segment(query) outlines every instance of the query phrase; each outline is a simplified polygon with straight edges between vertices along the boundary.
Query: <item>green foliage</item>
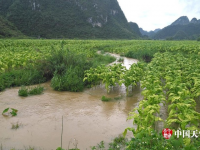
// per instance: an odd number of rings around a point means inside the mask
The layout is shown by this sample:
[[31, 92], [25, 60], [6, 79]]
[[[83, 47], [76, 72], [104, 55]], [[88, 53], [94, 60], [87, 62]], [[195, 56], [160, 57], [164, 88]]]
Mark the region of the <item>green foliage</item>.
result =
[[140, 37], [142, 36], [142, 35], [137, 24], [132, 22], [129, 22], [129, 25], [134, 33]]
[[35, 86], [37, 87], [33, 87], [29, 89], [28, 94], [31, 95], [37, 95], [42, 94], [43, 90], [44, 92], [44, 87], [40, 86]]
[[[68, 150], [81, 150], [77, 148], [72, 148], [74, 149], [65, 149]], [[66, 150], [64, 149], [60, 147], [59, 147], [55, 150]]]
[[100, 65], [106, 65], [115, 61], [117, 59], [113, 56], [108, 55], [110, 54], [102, 55], [98, 55], [97, 53], [94, 57], [94, 59], [92, 61], [92, 67], [94, 68], [99, 66]]
[[40, 83], [45, 81], [47, 80], [43, 77], [43, 73], [40, 71], [32, 69], [26, 69], [22, 70], [11, 70], [11, 71], [0, 74], [0, 83], [1, 83], [0, 87], [0, 91], [5, 90], [3, 89], [11, 87], [15, 86], [28, 85]]
[[[12, 1], [0, 0], [0, 14], [4, 16], [8, 20], [14, 24], [22, 33], [28, 36], [38, 38], [83, 38], [87, 39], [102, 38], [109, 39], [107, 38], [117, 39], [115, 38], [123, 39], [129, 39], [138, 37], [138, 35], [134, 34], [131, 29], [117, 1], [109, 1], [105, 0], [92, 2], [88, 0], [86, 1], [81, 1], [77, 2], [73, 1], [60, 1], [52, 0], [48, 1], [44, 0], [37, 1], [34, 5], [28, 1], [20, 1], [16, 0]], [[117, 11], [117, 13], [111, 12], [113, 10]], [[97, 26], [101, 24], [102, 27]], [[97, 5], [99, 7], [93, 7]]]
[[128, 71], [120, 62], [119, 64], [115, 64], [111, 66], [99, 66], [96, 68], [90, 68], [90, 70], [86, 70], [85, 72], [85, 76], [84, 81], [86, 80], [90, 82], [94, 83], [94, 85], [100, 83], [101, 80], [104, 83], [107, 90], [107, 92], [109, 92], [111, 86], [115, 86], [117, 84], [121, 86], [124, 82], [128, 92], [128, 87], [136, 85], [136, 83], [140, 81], [143, 75], [144, 65], [145, 67], [144, 63], [142, 63], [132, 64], [130, 69]]
[[47, 59], [47, 64], [49, 65], [44, 65], [45, 68], [49, 68], [49, 71], [47, 71], [51, 74], [54, 73], [53, 76], [51, 83], [51, 87], [52, 86], [54, 90], [63, 91], [71, 91], [75, 92], [82, 91], [86, 83], [83, 83], [83, 81], [84, 71], [93, 65], [91, 63], [87, 61], [86, 56], [87, 55], [81, 54], [76, 54], [68, 50], [64, 50], [63, 45], [64, 40], [63, 42], [62, 40], [61, 49], [57, 50], [52, 50], [52, 52], [51, 56]]
[[107, 96], [102, 96], [101, 100], [104, 101], [110, 101], [112, 99], [110, 98], [105, 97]]
[[[10, 109], [11, 109], [10, 113], [12, 116], [16, 116], [18, 111], [17, 109], [11, 108]], [[4, 114], [7, 113], [9, 111], [9, 108], [6, 108], [2, 113], [2, 115], [6, 115]]]
[[54, 90], [63, 91], [71, 91], [75, 92], [82, 91], [84, 87], [83, 78], [83, 72], [82, 68], [77, 67], [73, 68], [72, 67], [68, 68], [68, 69], [64, 75], [60, 75], [57, 73], [54, 74], [54, 76], [51, 81], [51, 86], [52, 86]]
[[48, 59], [44, 63], [42, 67], [42, 69], [44, 69], [47, 71], [44, 71], [49, 73], [49, 76], [52, 76], [56, 71], [56, 74], [62, 75], [65, 74], [65, 73], [69, 67], [74, 67], [79, 66], [81, 68], [86, 69], [84, 68], [88, 68], [92, 65], [86, 59], [87, 56], [84, 54], [77, 54], [73, 52], [68, 50], [69, 49], [64, 49], [64, 41], [61, 42], [61, 47], [60, 49], [56, 49], [52, 48], [51, 53], [51, 55], [46, 58]]
[[12, 38], [10, 37], [19, 38], [23, 38], [25, 37], [13, 24], [0, 15], [0, 38]]
[[111, 66], [107, 66], [107, 67], [103, 65], [96, 68], [90, 68], [90, 70], [86, 70], [85, 73], [85, 77], [83, 81], [87, 81], [97, 83], [102, 80], [103, 83], [105, 83], [105, 87], [106, 87], [108, 94], [111, 86], [115, 86], [116, 82], [117, 83], [120, 85], [122, 85], [123, 81], [122, 82], [124, 71], [125, 73], [126, 69], [120, 62], [119, 64], [115, 64]]
[[172, 39], [177, 40], [196, 40], [200, 33], [200, 24], [198, 23], [196, 24], [190, 23], [186, 25], [174, 25], [168, 26], [164, 28], [158, 32], [152, 37], [155, 39], [166, 39], [171, 37]]
[[200, 37], [196, 40], [199, 41], [200, 41]]
[[12, 125], [11, 129], [15, 129], [15, 130], [19, 128], [19, 127], [23, 125], [21, 124], [17, 122], [17, 123], [14, 124], [13, 122]]
[[55, 150], [65, 150], [63, 149], [60, 147], [59, 147]]
[[191, 144], [187, 146], [187, 145], [184, 144], [184, 140], [187, 138], [184, 139], [180, 137], [181, 138], [175, 138], [175, 137], [173, 134], [171, 138], [167, 140], [163, 138], [162, 133], [158, 133], [155, 131], [154, 130], [149, 133], [144, 130], [139, 133], [135, 135], [135, 138], [132, 138], [129, 142], [128, 140], [126, 150], [144, 150], [148, 149], [157, 150], [155, 149], [164, 150], [169, 149], [176, 150], [174, 149], [185, 150], [198, 150], [200, 147], [199, 139], [195, 139], [191, 138]]
[[28, 88], [24, 86], [23, 86], [19, 89], [18, 94], [20, 96], [27, 97], [29, 95], [37, 95], [42, 94], [43, 90], [44, 92], [44, 87], [43, 87], [39, 85], [39, 86]]
[[20, 96], [27, 97], [28, 95], [28, 89], [24, 86], [23, 86], [19, 89], [18, 94]]
[[124, 58], [120, 57], [118, 60], [118, 62], [124, 62]]
[[125, 55], [127, 57], [131, 58], [140, 59], [146, 62], [150, 62], [153, 57], [153, 56], [155, 52], [155, 50], [149, 51], [145, 50], [143, 51], [139, 50], [141, 51], [133, 51], [132, 50], [128, 51]]
[[[29, 146], [30, 147], [24, 147], [24, 150], [37, 150], [33, 147]], [[13, 149], [9, 149], [12, 150], [17, 150], [19, 149], [11, 148]]]
[[116, 137], [110, 144], [109, 142], [109, 149], [107, 150], [120, 150], [125, 149], [126, 145], [128, 141], [128, 139], [127, 139], [120, 135], [121, 136]]
[[128, 141], [128, 139], [123, 137], [123, 135], [122, 137], [121, 135], [117, 137], [112, 140], [113, 141], [109, 143], [109, 148], [106, 148], [105, 143], [104, 145], [104, 141], [101, 141], [101, 142], [96, 145], [98, 146], [93, 146], [92, 145], [91, 150], [107, 150], [105, 149], [110, 150], [124, 150]]
[[[147, 134], [147, 138], [155, 128], [155, 123], [159, 121], [164, 121], [166, 127], [176, 130], [176, 129], [180, 128], [183, 130], [199, 130], [199, 126], [200, 114], [196, 110], [196, 103], [194, 99], [200, 95], [199, 89], [200, 85], [200, 80], [199, 75], [200, 71], [198, 68], [199, 60], [199, 55], [195, 54], [196, 51], [189, 55], [182, 51], [183, 52], [172, 52], [156, 53], [151, 61], [145, 69], [144, 75], [141, 81], [141, 87], [145, 90], [141, 91], [144, 98], [139, 104], [139, 107], [134, 109], [130, 114], [129, 119], [133, 119], [133, 124], [137, 125], [137, 128], [127, 128], [124, 132], [125, 136], [128, 130], [133, 132], [134, 137], [138, 137], [138, 141]], [[168, 110], [169, 114], [167, 119], [163, 120], [160, 115], [160, 106], [161, 102], [164, 106], [167, 102], [168, 106]], [[194, 145], [191, 146], [192, 141], [188, 140], [182, 140], [182, 146], [179, 145], [177, 148], [190, 147], [194, 148]], [[178, 140], [175, 145], [172, 140], [167, 147], [176, 147]], [[145, 143], [144, 146], [150, 146], [149, 143]], [[149, 148], [155, 148], [153, 147], [146, 147]], [[148, 141], [146, 138], [144, 141]]]
[[98, 146], [95, 146], [91, 147], [91, 150], [104, 150], [105, 148], [104, 141], [102, 141], [98, 144], [96, 145]]

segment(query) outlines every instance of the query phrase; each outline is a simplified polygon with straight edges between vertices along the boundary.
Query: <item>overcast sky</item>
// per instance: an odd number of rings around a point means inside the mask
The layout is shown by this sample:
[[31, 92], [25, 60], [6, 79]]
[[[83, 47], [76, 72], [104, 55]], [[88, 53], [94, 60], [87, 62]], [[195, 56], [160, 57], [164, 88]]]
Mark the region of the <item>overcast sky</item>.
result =
[[125, 15], [128, 21], [134, 22], [138, 24], [138, 26], [148, 31], [153, 30], [157, 28], [162, 28], [169, 25], [181, 16], [188, 16], [189, 20], [190, 20], [194, 17], [195, 17], [200, 20], [200, 0], [118, 0], [119, 4]]

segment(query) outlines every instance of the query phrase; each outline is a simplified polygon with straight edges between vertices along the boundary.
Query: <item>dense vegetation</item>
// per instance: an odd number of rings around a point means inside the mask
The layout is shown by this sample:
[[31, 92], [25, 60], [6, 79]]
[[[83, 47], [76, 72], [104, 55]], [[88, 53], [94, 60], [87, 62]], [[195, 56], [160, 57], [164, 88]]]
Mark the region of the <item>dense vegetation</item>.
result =
[[132, 30], [135, 34], [136, 35], [140, 35], [138, 36], [142, 37], [142, 35], [139, 29], [139, 25], [138, 27], [137, 23], [129, 22], [129, 24]]
[[[177, 137], [174, 135], [168, 140], [164, 139], [161, 134], [155, 131], [155, 127], [158, 122], [164, 122], [164, 127], [172, 129], [174, 133], [178, 129], [195, 131], [193, 130], [199, 130], [200, 114], [196, 108], [196, 102], [200, 95], [200, 60], [200, 43], [197, 41], [151, 41], [105, 40], [67, 40], [63, 41], [55, 40], [0, 40], [0, 75], [0, 89], [2, 90], [7, 87], [14, 86], [26, 85], [43, 82], [51, 78], [52, 86], [55, 90], [60, 90], [81, 91], [86, 86], [93, 84], [97, 84], [101, 81], [104, 82], [108, 91], [110, 86], [125, 84], [126, 87], [133, 86], [140, 82], [143, 92], [144, 99], [139, 103], [139, 107], [134, 109], [130, 114], [129, 119], [134, 119], [132, 123], [137, 125], [137, 129], [130, 127], [125, 130], [124, 134], [129, 130], [133, 132], [134, 137], [129, 141], [120, 140], [126, 143], [126, 149], [130, 150], [135, 149], [175, 149], [188, 150], [192, 149], [197, 150], [200, 148], [200, 143], [199, 138]], [[96, 54], [99, 49], [105, 52], [118, 53], [122, 55], [138, 59], [150, 63], [140, 63], [132, 65], [128, 71], [120, 64], [109, 66], [104, 65], [114, 60], [112, 57]], [[168, 115], [166, 119], [163, 118], [159, 108], [164, 106], [168, 108]], [[120, 145], [114, 144], [110, 145], [110, 150], [120, 149]], [[102, 100], [107, 101], [106, 97], [102, 97]]]
[[13, 37], [17, 38], [21, 38], [25, 37], [13, 24], [4, 18], [0, 15], [0, 38], [6, 37], [9, 38]]
[[155, 39], [163, 39], [180, 40], [195, 40], [199, 37], [200, 33], [200, 23], [196, 24], [190, 23], [186, 25], [171, 25], [164, 28], [155, 34], [152, 38]]
[[84, 75], [84, 71], [91, 67], [95, 67], [102, 64], [107, 64], [112, 62], [116, 59], [108, 55], [103, 56], [96, 53], [96, 50], [91, 48], [89, 42], [85, 41], [62, 41], [50, 40], [52, 41], [44, 40], [1, 40], [0, 43], [1, 47], [0, 70], [0, 92], [6, 88], [14, 86], [28, 85], [40, 83], [50, 80], [52, 85], [53, 89], [61, 91], [82, 91], [84, 87], [88, 85], [88, 82], [83, 82]]
[[9, 21], [19, 30], [24, 34], [31, 37], [42, 38], [91, 38], [89, 39], [98, 38], [110, 38], [114, 39], [128, 38], [130, 39], [139, 37], [139, 35], [133, 33], [117, 1], [118, 0], [93, 0], [92, 2], [89, 0], [70, 0], [66, 1], [58, 0], [42, 0], [38, 1], [32, 0], [28, 1], [20, 0], [0, 0], [0, 13], [3, 17]]

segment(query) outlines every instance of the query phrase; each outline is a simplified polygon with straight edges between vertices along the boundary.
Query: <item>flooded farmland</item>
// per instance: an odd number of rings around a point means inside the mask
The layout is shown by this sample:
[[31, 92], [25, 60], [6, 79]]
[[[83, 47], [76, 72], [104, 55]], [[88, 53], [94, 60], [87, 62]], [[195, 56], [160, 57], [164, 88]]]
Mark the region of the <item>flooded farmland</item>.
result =
[[[90, 149], [90, 146], [94, 146], [102, 140], [107, 144], [113, 139], [122, 133], [126, 127], [132, 127], [132, 120], [126, 121], [129, 113], [133, 108], [137, 106], [139, 102], [142, 99], [140, 86], [134, 87], [133, 92], [131, 97], [127, 97], [125, 86], [115, 86], [108, 95], [104, 85], [97, 86], [90, 89], [86, 89], [82, 92], [75, 93], [73, 92], [62, 92], [54, 91], [50, 86], [50, 82], [41, 84], [46, 88], [42, 95], [23, 97], [18, 96], [18, 91], [21, 87], [10, 88], [0, 93], [0, 109], [1, 113], [5, 108], [14, 108], [18, 110], [17, 116], [13, 117], [0, 115], [0, 142], [5, 150], [10, 150], [11, 148], [22, 149], [30, 146], [36, 149], [49, 150], [54, 150], [61, 145], [62, 115], [63, 117], [63, 148], [74, 148], [76, 144], [81, 150]], [[132, 63], [136, 63], [136, 60], [124, 58], [124, 64], [128, 69]], [[103, 95], [104, 95], [113, 99], [108, 102], [100, 101]], [[19, 129], [11, 129], [13, 124], [19, 124]], [[121, 98], [119, 100], [115, 100], [115, 98], [119, 97]], [[129, 138], [133, 133], [128, 133]]]

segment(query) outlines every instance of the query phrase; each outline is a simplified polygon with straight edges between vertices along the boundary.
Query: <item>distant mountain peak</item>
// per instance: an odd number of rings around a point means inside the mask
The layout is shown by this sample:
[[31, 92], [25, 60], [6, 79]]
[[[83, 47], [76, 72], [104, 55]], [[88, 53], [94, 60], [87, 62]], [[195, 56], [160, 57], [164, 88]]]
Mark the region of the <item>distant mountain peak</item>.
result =
[[147, 36], [151, 38], [159, 31], [162, 30], [160, 28], [156, 29], [152, 31], [152, 30], [148, 32], [149, 31], [146, 31], [141, 28], [139, 28], [140, 31], [143, 36]]
[[153, 37], [155, 39], [166, 39], [183, 40], [189, 39], [192, 40], [196, 40], [198, 36], [199, 38], [200, 32], [200, 20], [197, 20], [197, 18], [193, 18], [190, 22], [187, 16], [184, 16], [180, 17], [170, 25], [164, 28], [160, 31], [156, 33]]
[[189, 22], [192, 23], [196, 23], [194, 24], [198, 23], [198, 20], [195, 18], [194, 18]]
[[170, 25], [186, 25], [190, 23], [190, 22], [187, 16], [182, 16], [179, 18]]

